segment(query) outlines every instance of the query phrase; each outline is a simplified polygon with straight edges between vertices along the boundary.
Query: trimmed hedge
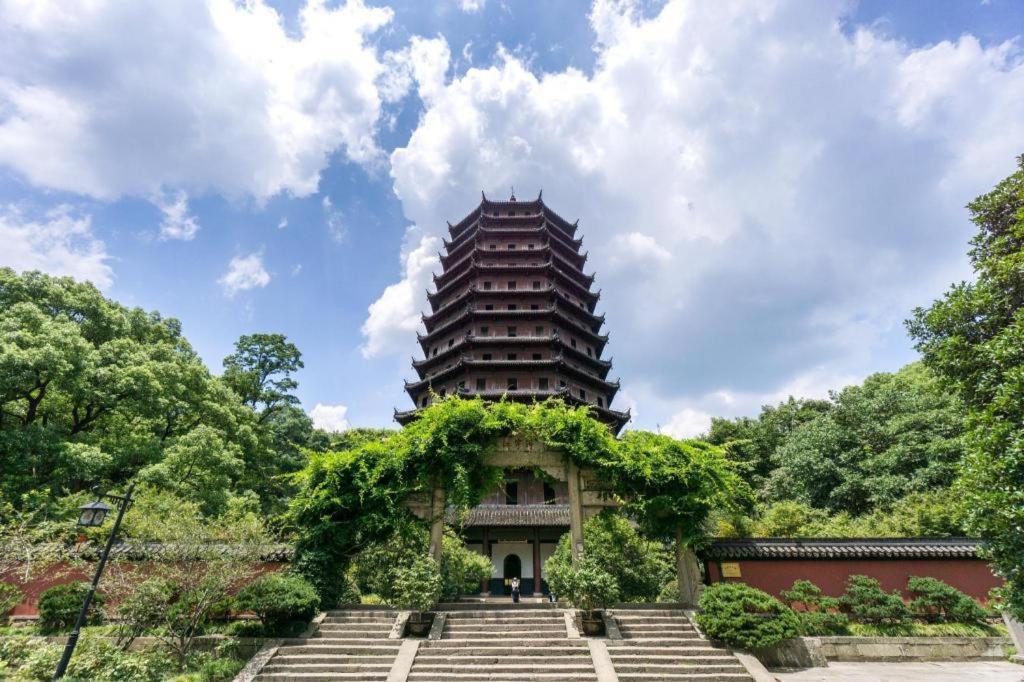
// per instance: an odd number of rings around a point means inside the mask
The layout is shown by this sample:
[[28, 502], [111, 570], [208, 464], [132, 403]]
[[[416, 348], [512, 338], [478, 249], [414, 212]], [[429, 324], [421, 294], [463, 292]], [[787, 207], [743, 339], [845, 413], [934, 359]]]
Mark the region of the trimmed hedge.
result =
[[296, 623], [307, 623], [318, 613], [320, 600], [316, 591], [312, 584], [302, 577], [294, 573], [277, 572], [265, 574], [240, 590], [235, 601], [238, 608], [255, 613], [268, 632], [276, 634], [286, 631]]
[[717, 583], [705, 589], [699, 600], [700, 613], [696, 617], [699, 625], [709, 637], [735, 647], [748, 648], [768, 647], [799, 634], [799, 623], [793, 611], [770, 594], [741, 583]]
[[[71, 629], [74, 625], [90, 585], [83, 581], [76, 581], [51, 587], [42, 593], [38, 606], [40, 630], [45, 633], [58, 632]], [[86, 621], [86, 625], [96, 625], [103, 622], [102, 607], [105, 601], [100, 593], [96, 593], [92, 600]]]

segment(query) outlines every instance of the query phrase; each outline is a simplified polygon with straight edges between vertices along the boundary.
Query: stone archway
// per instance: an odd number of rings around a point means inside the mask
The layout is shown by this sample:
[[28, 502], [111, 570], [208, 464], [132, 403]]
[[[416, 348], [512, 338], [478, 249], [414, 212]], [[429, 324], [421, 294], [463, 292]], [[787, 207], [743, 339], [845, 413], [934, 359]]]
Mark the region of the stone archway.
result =
[[511, 553], [504, 557], [502, 575], [504, 586], [504, 590], [506, 594], [511, 594], [511, 578], [522, 578], [522, 561], [518, 555], [519, 554]]

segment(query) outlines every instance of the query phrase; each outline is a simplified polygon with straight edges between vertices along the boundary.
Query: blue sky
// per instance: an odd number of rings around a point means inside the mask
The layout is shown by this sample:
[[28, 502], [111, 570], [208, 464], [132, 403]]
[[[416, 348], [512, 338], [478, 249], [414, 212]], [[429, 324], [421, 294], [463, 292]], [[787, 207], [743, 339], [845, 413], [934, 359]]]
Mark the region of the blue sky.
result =
[[401, 380], [412, 376], [416, 321], [446, 218], [455, 221], [474, 207], [480, 192], [534, 196], [541, 187], [548, 205], [579, 222], [603, 298], [615, 367], [624, 387], [616, 406], [635, 411], [634, 426], [690, 436], [705, 427], [710, 415], [748, 414], [789, 394], [817, 395], [915, 358], [901, 321], [969, 272], [964, 253], [971, 231], [962, 205], [1010, 172], [1024, 145], [1024, 4], [1007, 0], [882, 2], [523, 2], [476, 0], [323, 3], [191, 0], [186, 8], [157, 2], [42, 3], [0, 0], [0, 264], [90, 278], [112, 298], [181, 319], [188, 338], [215, 371], [239, 334], [282, 331], [303, 351], [306, 368], [299, 377], [302, 403], [326, 427], [390, 425], [392, 407], [408, 407]]

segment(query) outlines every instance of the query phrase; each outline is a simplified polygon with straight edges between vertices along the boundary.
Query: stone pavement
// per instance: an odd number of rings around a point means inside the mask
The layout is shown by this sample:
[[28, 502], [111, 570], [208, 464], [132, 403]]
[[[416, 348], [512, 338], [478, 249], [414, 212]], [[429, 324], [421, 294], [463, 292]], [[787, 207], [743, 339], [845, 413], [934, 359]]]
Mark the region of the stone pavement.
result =
[[932, 662], [910, 663], [853, 663], [833, 662], [826, 668], [813, 668], [791, 673], [770, 673], [781, 682], [981, 682], [1024, 682], [1024, 666], [1006, 662]]

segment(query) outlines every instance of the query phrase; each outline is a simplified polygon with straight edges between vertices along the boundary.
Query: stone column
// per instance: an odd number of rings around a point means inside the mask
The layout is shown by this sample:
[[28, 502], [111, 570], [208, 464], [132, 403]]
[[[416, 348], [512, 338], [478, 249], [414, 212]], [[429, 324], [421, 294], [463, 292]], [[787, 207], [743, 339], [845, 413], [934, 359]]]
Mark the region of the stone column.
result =
[[[482, 539], [483, 543], [482, 547], [484, 555], [488, 558], [491, 563], [493, 573], [493, 562], [490, 544], [490, 529], [488, 526], [484, 526], [482, 530]], [[483, 580], [481, 586], [481, 595], [485, 596], [489, 594], [490, 575]]]
[[432, 496], [431, 505], [431, 521], [429, 545], [429, 551], [430, 555], [437, 563], [440, 567], [442, 560], [442, 554], [445, 510], [445, 489], [439, 484], [435, 484]]
[[680, 602], [689, 607], [696, 607], [702, 587], [699, 567], [695, 553], [691, 547], [682, 542], [682, 528], [676, 528], [677, 577]]
[[582, 509], [580, 483], [580, 475], [578, 466], [570, 460], [566, 466], [569, 503], [571, 544], [572, 563], [575, 568], [583, 552]]
[[540, 596], [542, 593], [541, 578], [541, 568], [540, 533], [539, 528], [535, 527], [533, 541], [533, 563], [534, 585], [534, 596]]

